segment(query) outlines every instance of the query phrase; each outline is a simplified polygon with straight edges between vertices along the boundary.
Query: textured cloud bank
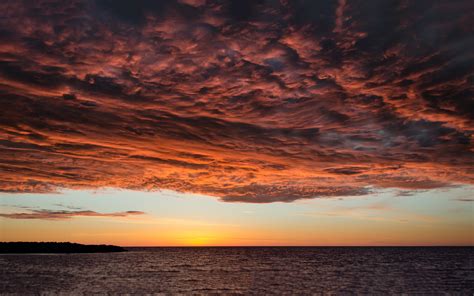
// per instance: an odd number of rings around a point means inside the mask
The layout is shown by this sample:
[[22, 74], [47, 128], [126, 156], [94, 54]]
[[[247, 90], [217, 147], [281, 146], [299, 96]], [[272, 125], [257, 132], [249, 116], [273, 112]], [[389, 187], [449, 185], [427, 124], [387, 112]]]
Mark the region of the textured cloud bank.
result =
[[472, 1], [342, 1], [249, 1], [182, 0], [178, 1], [7, 1], [0, 2], [0, 190], [7, 192], [50, 192], [62, 188], [83, 189], [103, 186], [143, 190], [169, 189], [217, 196], [226, 201], [253, 202], [291, 201], [304, 198], [364, 195], [377, 188], [430, 189], [474, 182], [474, 153], [472, 136], [474, 129], [473, 75], [474, 51]]
[[70, 211], [64, 210], [56, 211], [43, 209], [41, 210], [32, 210], [31, 212], [13, 213], [0, 213], [0, 217], [8, 218], [13, 219], [30, 219], [53, 220], [59, 220], [70, 219], [76, 217], [124, 217], [134, 215], [142, 215], [146, 213], [139, 211], [113, 212], [115, 213], [100, 213], [93, 211], [88, 210], [74, 211]]

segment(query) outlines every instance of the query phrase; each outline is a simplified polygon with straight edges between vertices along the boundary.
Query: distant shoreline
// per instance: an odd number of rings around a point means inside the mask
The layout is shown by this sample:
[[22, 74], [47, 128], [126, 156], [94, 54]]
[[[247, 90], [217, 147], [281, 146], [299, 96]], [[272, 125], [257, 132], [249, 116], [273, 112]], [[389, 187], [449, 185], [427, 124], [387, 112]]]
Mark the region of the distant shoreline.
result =
[[110, 245], [87, 245], [75, 243], [65, 242], [0, 242], [0, 254], [26, 254], [28, 253], [32, 254], [43, 253], [43, 254], [47, 253], [51, 254], [58, 253], [98, 253], [121, 252], [126, 252], [126, 249], [118, 246]]

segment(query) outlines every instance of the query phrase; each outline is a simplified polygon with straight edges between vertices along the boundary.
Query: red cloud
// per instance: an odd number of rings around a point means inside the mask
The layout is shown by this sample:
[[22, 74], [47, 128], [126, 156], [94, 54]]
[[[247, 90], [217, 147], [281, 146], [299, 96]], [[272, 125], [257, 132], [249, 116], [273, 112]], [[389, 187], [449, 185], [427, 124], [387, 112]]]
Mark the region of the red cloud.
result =
[[166, 1], [167, 5], [148, 2], [115, 4], [111, 1], [72, 1], [62, 5], [53, 5], [51, 1], [31, 1], [28, 5], [14, 0], [1, 3], [0, 88], [0, 190], [7, 192], [50, 192], [62, 188], [80, 189], [106, 187], [152, 190], [163, 188], [212, 195], [228, 201], [271, 202], [306, 198], [366, 194], [377, 188], [429, 189], [474, 183], [472, 60], [469, 55], [473, 48], [468, 32], [470, 21], [464, 14], [471, 5], [469, 1], [442, 1], [437, 4], [393, 3], [383, 6], [377, 1], [345, 1], [321, 3], [286, 1], [258, 4], [247, 3], [238, 9], [222, 1]]

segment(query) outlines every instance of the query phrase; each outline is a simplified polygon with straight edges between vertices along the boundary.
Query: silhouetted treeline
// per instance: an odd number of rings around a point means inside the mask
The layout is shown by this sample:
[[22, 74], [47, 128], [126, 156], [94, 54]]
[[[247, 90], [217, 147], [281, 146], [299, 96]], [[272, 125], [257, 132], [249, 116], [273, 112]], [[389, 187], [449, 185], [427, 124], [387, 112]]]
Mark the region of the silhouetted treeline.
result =
[[123, 248], [118, 246], [110, 245], [86, 245], [74, 243], [66, 242], [0, 242], [0, 253], [88, 253], [111, 252], [122, 252], [127, 251]]

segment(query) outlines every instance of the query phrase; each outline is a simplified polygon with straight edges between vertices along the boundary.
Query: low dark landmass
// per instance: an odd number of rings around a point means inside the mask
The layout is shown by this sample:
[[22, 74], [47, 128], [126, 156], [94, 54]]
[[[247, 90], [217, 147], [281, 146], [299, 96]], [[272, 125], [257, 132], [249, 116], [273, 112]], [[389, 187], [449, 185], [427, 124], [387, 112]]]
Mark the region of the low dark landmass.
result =
[[86, 245], [74, 243], [66, 242], [0, 242], [0, 253], [7, 253], [11, 254], [18, 253], [94, 253], [117, 252], [125, 252], [126, 250], [122, 247], [111, 245]]

